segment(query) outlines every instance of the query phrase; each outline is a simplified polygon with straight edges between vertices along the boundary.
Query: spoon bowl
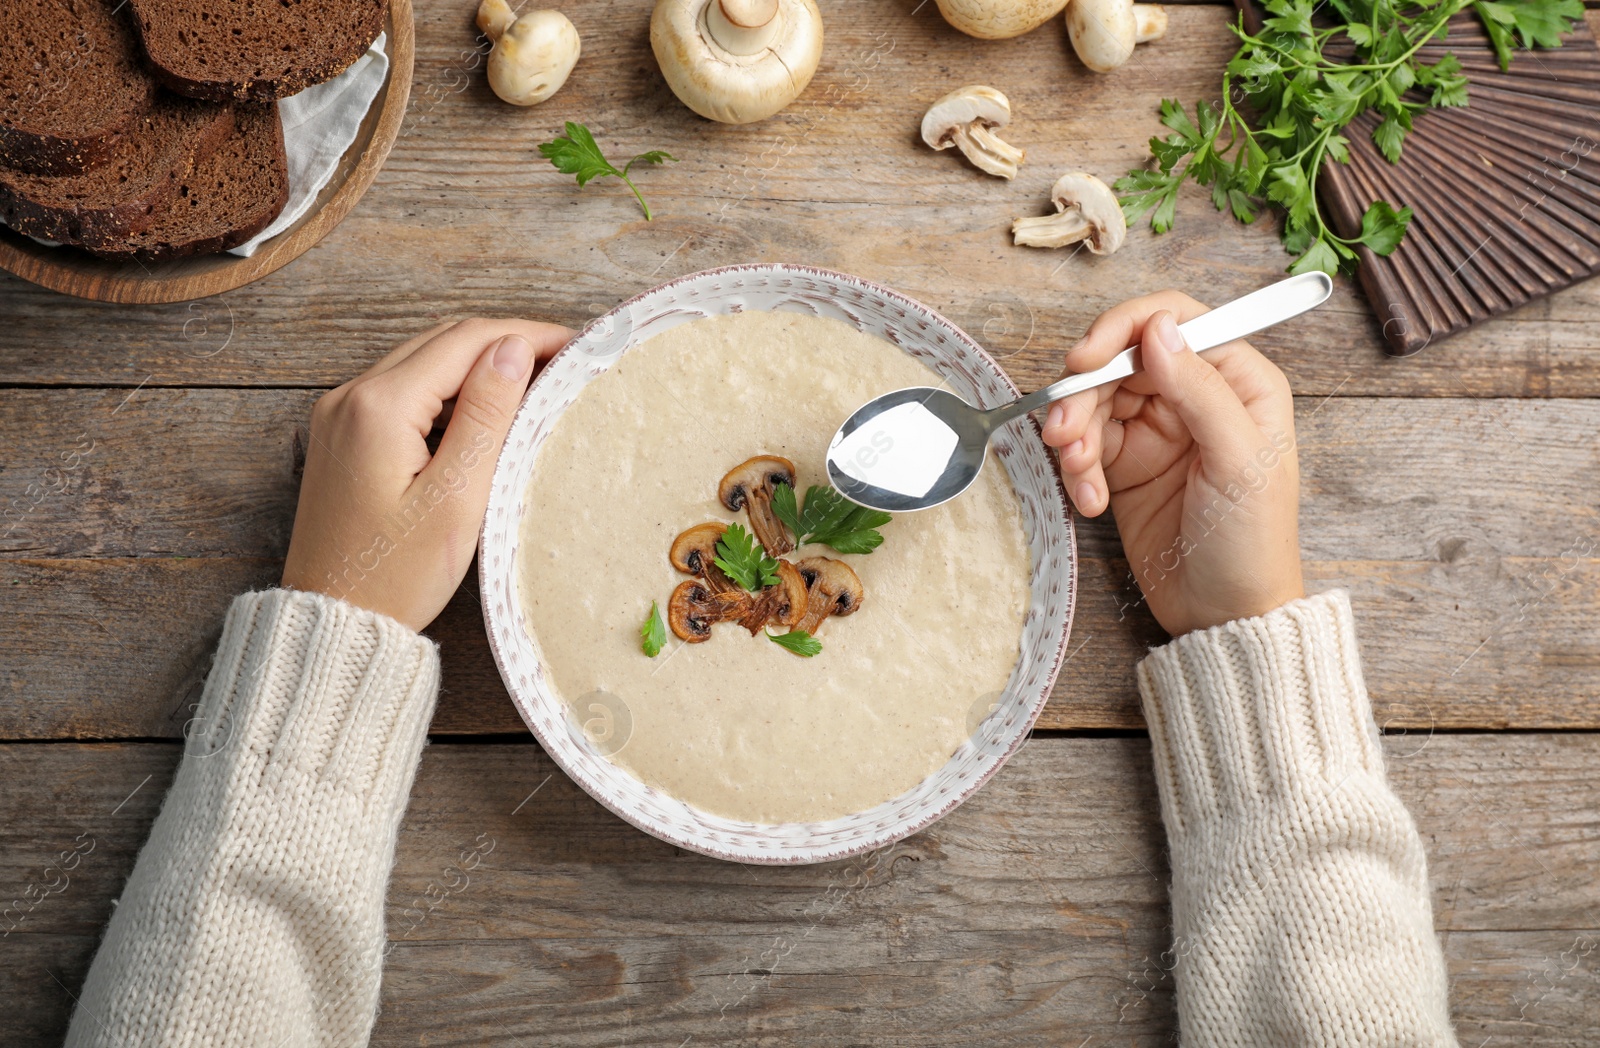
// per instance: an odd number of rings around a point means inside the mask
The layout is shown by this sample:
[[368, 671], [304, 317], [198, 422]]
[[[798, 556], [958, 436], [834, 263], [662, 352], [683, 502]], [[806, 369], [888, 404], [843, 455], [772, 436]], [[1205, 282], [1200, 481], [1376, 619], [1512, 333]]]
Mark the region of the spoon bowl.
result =
[[[827, 469], [831, 483], [842, 495], [863, 506], [892, 513], [922, 510], [949, 501], [972, 484], [984, 465], [988, 442], [998, 428], [1053, 401], [1136, 374], [1140, 369], [1135, 345], [1094, 371], [1071, 375], [1042, 389], [992, 409], [976, 408], [944, 389], [915, 386], [882, 395], [856, 410], [837, 431], [827, 451]], [[1215, 308], [1177, 326], [1189, 351], [1204, 352], [1304, 313], [1327, 300], [1332, 291], [1332, 278], [1319, 271], [1290, 277]]]
[[[978, 476], [986, 460], [990, 433], [987, 414], [972, 407], [950, 391], [934, 387], [910, 387], [882, 395], [856, 411], [838, 430], [829, 448], [827, 466], [830, 482], [842, 494], [858, 504], [889, 512], [913, 511], [940, 505], [964, 491]], [[907, 407], [924, 410], [923, 433], [909, 433], [901, 423]], [[882, 462], [890, 458], [902, 465], [889, 476], [882, 475]], [[941, 439], [937, 429], [928, 424], [929, 416], [954, 436]], [[906, 456], [908, 442], [915, 444]]]

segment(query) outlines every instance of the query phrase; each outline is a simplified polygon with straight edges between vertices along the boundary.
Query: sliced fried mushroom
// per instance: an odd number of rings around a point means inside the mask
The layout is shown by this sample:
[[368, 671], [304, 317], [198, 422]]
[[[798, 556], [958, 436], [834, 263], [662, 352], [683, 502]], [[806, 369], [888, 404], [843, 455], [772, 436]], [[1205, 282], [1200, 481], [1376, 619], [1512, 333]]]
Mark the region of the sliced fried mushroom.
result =
[[747, 509], [752, 531], [769, 555], [776, 557], [793, 549], [793, 541], [786, 527], [773, 512], [771, 505], [772, 494], [777, 484], [782, 483], [794, 488], [796, 471], [791, 460], [776, 456], [757, 456], [747, 460], [728, 472], [719, 484], [718, 496], [721, 503], [730, 510]]
[[674, 568], [681, 572], [700, 578], [714, 594], [732, 589], [736, 586], [715, 563], [717, 542], [721, 539], [728, 525], [720, 522], [707, 522], [686, 530], [675, 539], [669, 551], [669, 558]]
[[1111, 189], [1096, 177], [1085, 172], [1074, 172], [1060, 177], [1052, 188], [1052, 199], [1056, 208], [1056, 215], [1021, 218], [1014, 220], [1012, 228], [1015, 245], [1056, 248], [1086, 241], [1091, 253], [1108, 256], [1120, 247], [1125, 237], [1126, 221], [1120, 204]]
[[749, 612], [752, 602], [750, 593], [737, 589], [713, 593], [708, 585], [697, 578], [682, 582], [673, 592], [668, 606], [668, 623], [673, 633], [686, 643], [700, 643], [710, 638], [712, 626], [719, 622], [738, 622]]
[[1067, 6], [1066, 25], [1075, 51], [1086, 67], [1097, 72], [1110, 72], [1128, 61], [1136, 45], [1158, 39], [1165, 34], [1168, 23], [1167, 11], [1161, 5], [1135, 3], [1130, 0], [1074, 0]]
[[1026, 33], [1052, 18], [1066, 6], [1067, 0], [937, 0], [940, 11], [950, 25], [966, 34], [983, 39], [1007, 39]]
[[778, 570], [779, 583], [762, 590], [751, 603], [750, 611], [738, 621], [754, 636], [768, 625], [793, 626], [804, 614], [808, 604], [809, 595], [805, 578], [797, 567], [789, 561], [780, 559]]
[[864, 590], [857, 574], [844, 562], [829, 557], [814, 557], [801, 560], [797, 566], [807, 585], [807, 600], [805, 613], [792, 627], [814, 636], [821, 623], [831, 615], [843, 617], [854, 613], [859, 607], [864, 596]]
[[933, 104], [924, 116], [921, 127], [922, 139], [933, 149], [942, 150], [955, 146], [976, 166], [985, 172], [1007, 179], [1013, 179], [1026, 153], [1001, 140], [991, 129], [1006, 126], [1010, 118], [1010, 105], [1004, 94], [988, 86], [969, 85], [948, 93]]

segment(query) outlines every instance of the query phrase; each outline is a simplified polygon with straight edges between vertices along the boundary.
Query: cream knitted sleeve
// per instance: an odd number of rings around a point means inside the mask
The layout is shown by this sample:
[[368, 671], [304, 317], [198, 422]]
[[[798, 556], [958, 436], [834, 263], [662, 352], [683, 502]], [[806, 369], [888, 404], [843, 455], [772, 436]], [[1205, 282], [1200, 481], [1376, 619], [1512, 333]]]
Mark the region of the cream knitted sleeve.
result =
[[1271, 613], [1185, 636], [1153, 652], [1137, 668], [1171, 854], [1174, 942], [1170, 957], [1176, 981], [1181, 1041], [1188, 1048], [1216, 1046], [1435, 1046], [1456, 1044], [1449, 1022], [1444, 962], [1432, 921], [1422, 841], [1407, 811], [1389, 788], [1361, 670], [1347, 595], [1337, 591], [1293, 602]]
[[365, 1045], [375, 1017], [384, 944], [384, 898], [399, 825], [425, 740], [439, 681], [436, 646], [392, 620], [319, 595], [275, 590], [243, 595], [233, 603], [176, 778], [127, 883], [81, 992], [66, 1043], [73, 1046], [269, 1046], [283, 1048]]

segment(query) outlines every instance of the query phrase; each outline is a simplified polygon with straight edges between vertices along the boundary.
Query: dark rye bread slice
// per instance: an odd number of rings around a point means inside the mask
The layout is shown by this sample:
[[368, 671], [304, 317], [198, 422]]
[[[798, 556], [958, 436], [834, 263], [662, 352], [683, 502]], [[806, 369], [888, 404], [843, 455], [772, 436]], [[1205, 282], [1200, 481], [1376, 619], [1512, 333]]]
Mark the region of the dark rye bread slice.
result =
[[148, 115], [118, 137], [110, 157], [83, 173], [68, 175], [38, 175], [0, 166], [0, 220], [28, 236], [112, 251], [131, 234], [149, 227], [161, 206], [176, 192], [197, 162], [210, 156], [233, 129], [232, 107], [225, 104], [199, 101], [162, 92]]
[[263, 101], [280, 99], [337, 76], [366, 52], [383, 28], [388, 0], [130, 0], [138, 33], [156, 76], [170, 89], [195, 97], [216, 100]]
[[136, 38], [120, 0], [2, 0], [0, 13], [0, 163], [35, 173], [66, 174], [78, 172], [109, 157], [117, 135], [144, 115], [152, 105], [154, 84], [142, 65]]
[[209, 157], [200, 162], [153, 217], [153, 223], [145, 230], [130, 236], [114, 249], [93, 249], [95, 254], [117, 260], [139, 259], [153, 261], [227, 250], [254, 237], [277, 217], [287, 202], [289, 190], [287, 166], [282, 131], [275, 102], [262, 106], [234, 106], [234, 130]]

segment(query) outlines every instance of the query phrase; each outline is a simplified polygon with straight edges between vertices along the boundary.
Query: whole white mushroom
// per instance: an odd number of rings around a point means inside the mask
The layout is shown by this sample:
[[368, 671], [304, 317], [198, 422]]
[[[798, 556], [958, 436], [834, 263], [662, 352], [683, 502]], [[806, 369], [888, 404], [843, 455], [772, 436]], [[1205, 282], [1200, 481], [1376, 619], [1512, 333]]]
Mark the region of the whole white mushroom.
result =
[[942, 15], [951, 26], [971, 36], [983, 39], [1007, 39], [1027, 33], [1057, 15], [1067, 4], [1067, 0], [936, 0]]
[[1109, 72], [1121, 66], [1130, 58], [1136, 45], [1158, 39], [1165, 34], [1168, 24], [1167, 10], [1161, 5], [1136, 3], [1131, 0], [1072, 0], [1066, 8], [1066, 25], [1075, 51], [1086, 67], [1097, 72]]
[[650, 33], [652, 48], [669, 87], [686, 106], [703, 117], [725, 123], [740, 124], [766, 119], [786, 106], [806, 88], [815, 72], [821, 56], [823, 34], [821, 16], [814, 0], [658, 0], [652, 15]]
[[[495, 41], [487, 62], [488, 81], [495, 94], [508, 103], [521, 106], [533, 106], [548, 99], [562, 87], [580, 56], [581, 46], [576, 29], [563, 13], [552, 10], [538, 10], [522, 15], [503, 30]], [[493, 12], [486, 18], [480, 6], [480, 18], [493, 26], [498, 23]]]

